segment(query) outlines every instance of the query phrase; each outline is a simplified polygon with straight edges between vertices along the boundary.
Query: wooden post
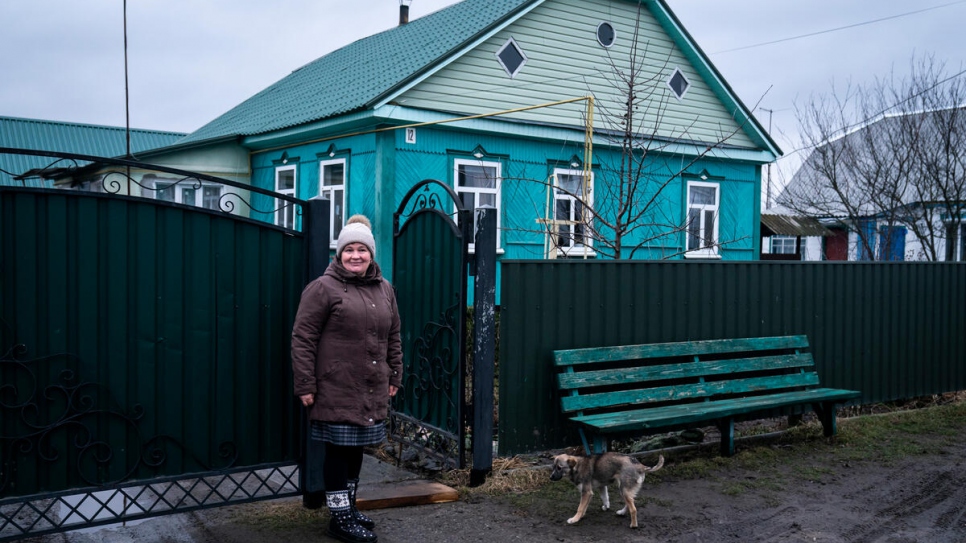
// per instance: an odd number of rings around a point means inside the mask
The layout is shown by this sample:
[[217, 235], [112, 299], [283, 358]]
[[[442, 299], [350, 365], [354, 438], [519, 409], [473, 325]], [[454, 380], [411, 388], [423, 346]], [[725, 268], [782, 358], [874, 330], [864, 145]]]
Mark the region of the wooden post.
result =
[[490, 206], [482, 206], [476, 210], [475, 254], [476, 268], [474, 299], [473, 423], [472, 428], [473, 466], [471, 470], [470, 486], [478, 486], [484, 482], [486, 476], [492, 469], [493, 448], [492, 444], [493, 428], [495, 344], [496, 239], [497, 209]]

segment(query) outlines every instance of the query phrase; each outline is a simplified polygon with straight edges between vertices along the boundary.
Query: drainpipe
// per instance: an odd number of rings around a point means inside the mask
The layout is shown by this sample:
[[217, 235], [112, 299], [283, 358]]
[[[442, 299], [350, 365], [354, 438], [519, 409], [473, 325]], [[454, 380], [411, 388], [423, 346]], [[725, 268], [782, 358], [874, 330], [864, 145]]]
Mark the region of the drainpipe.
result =
[[409, 21], [409, 8], [413, 0], [400, 0], [399, 19], [399, 26], [406, 25]]

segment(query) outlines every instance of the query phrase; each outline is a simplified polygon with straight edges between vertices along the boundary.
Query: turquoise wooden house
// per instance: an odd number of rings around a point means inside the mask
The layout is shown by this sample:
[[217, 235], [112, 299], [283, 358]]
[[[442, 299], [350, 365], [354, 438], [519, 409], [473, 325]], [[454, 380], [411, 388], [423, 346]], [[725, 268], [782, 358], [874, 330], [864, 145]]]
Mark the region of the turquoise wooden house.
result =
[[[781, 152], [662, 0], [468, 0], [357, 41], [301, 67], [153, 157], [163, 161], [188, 149], [218, 148], [206, 170], [229, 172], [257, 186], [307, 199], [320, 194], [330, 199], [333, 238], [349, 215], [362, 212], [371, 217], [384, 270], [392, 262], [392, 215], [407, 190], [429, 177], [450, 185], [469, 208], [489, 204], [499, 209], [499, 258], [702, 258], [752, 260], [759, 254], [760, 171]], [[298, 227], [298, 216], [287, 208], [264, 217], [281, 225]], [[633, 74], [637, 85], [621, 82]]]

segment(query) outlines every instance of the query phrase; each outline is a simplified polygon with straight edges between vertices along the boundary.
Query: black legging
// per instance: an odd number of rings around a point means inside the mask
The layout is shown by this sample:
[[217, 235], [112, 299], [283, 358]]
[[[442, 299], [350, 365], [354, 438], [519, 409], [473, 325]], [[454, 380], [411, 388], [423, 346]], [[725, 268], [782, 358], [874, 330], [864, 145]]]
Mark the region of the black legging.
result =
[[323, 469], [323, 474], [326, 491], [331, 492], [346, 490], [348, 486], [348, 481], [359, 478], [363, 461], [363, 446], [341, 446], [326, 442]]

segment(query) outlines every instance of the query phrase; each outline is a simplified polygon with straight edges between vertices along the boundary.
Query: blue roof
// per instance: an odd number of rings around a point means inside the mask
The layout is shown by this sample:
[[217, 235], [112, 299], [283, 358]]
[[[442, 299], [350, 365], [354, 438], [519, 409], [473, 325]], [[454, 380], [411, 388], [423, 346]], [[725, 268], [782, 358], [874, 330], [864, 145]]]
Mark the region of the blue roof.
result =
[[[126, 155], [126, 141], [125, 128], [44, 120], [7, 117], [0, 117], [0, 147], [72, 153], [104, 157], [117, 157]], [[7, 154], [0, 154], [0, 185], [23, 185], [18, 181], [14, 181], [11, 175], [18, 175], [31, 169], [40, 168], [50, 165], [53, 159], [48, 157]], [[131, 129], [131, 154], [171, 145], [186, 135], [182, 133], [136, 129]], [[30, 181], [27, 186], [49, 186], [38, 181]]]
[[409, 82], [537, 0], [466, 0], [389, 30], [361, 39], [305, 65], [197, 130], [179, 143], [184, 143], [235, 135], [255, 135], [295, 126], [370, 107], [386, 96]]

